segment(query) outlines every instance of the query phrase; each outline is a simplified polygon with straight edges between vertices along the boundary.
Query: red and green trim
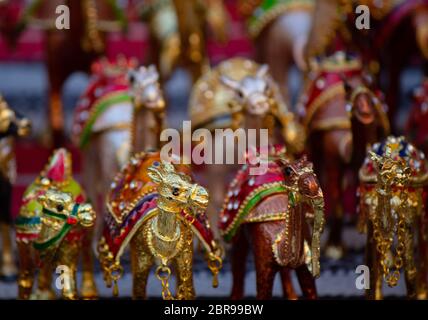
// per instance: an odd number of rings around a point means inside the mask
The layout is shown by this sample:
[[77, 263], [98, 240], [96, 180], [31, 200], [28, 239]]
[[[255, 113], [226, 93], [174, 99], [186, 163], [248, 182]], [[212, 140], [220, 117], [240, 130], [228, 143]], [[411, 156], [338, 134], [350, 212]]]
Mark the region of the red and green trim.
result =
[[96, 121], [100, 115], [104, 112], [111, 106], [115, 104], [126, 102], [131, 102], [131, 98], [127, 92], [128, 91], [123, 91], [119, 92], [115, 92], [112, 94], [104, 97], [93, 106], [94, 110], [87, 122], [82, 132], [80, 139], [80, 148], [84, 148], [88, 143], [92, 133], [92, 129]]
[[251, 16], [248, 20], [248, 27], [250, 35], [254, 38], [258, 36], [265, 26], [282, 14], [290, 10], [299, 8], [304, 9], [311, 10], [314, 6], [314, 0], [264, 0], [253, 12]]
[[80, 204], [75, 204], [71, 213], [69, 216], [59, 214], [43, 207], [43, 212], [45, 215], [66, 221], [62, 228], [55, 236], [44, 242], [38, 243], [40, 242], [35, 242], [33, 245], [35, 249], [40, 250], [44, 250], [58, 243], [66, 236], [73, 226], [78, 222], [77, 218], [77, 214]]
[[286, 192], [285, 186], [281, 185], [277, 185], [270, 188], [262, 190], [258, 192], [253, 196], [247, 202], [242, 210], [242, 212], [239, 216], [234, 223], [234, 226], [230, 229], [231, 230], [224, 235], [224, 239], [230, 242], [235, 235], [240, 225], [251, 210], [255, 208], [259, 203], [267, 197], [278, 194]]

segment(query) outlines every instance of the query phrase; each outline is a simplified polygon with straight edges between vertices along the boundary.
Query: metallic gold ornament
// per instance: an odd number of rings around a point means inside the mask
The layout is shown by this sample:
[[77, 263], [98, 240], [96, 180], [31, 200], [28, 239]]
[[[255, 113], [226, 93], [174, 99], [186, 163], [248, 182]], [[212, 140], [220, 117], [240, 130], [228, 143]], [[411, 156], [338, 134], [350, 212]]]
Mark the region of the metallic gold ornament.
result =
[[[133, 296], [137, 299], [146, 298], [145, 288], [149, 271], [154, 263], [158, 265], [155, 273], [162, 286], [162, 298], [167, 299], [193, 299], [195, 295], [193, 286], [192, 271], [193, 249], [193, 235], [196, 234], [201, 240], [207, 250], [207, 260], [214, 277], [213, 286], [217, 285], [217, 275], [222, 264], [222, 251], [212, 236], [209, 224], [203, 213], [208, 204], [209, 195], [205, 189], [191, 181], [190, 177], [179, 171], [170, 163], [161, 162], [159, 152], [152, 153], [141, 153], [134, 156], [127, 165], [117, 176], [108, 197], [109, 216], [104, 235], [98, 246], [99, 258], [105, 274], [104, 279], [109, 287], [114, 283], [115, 295], [117, 291], [117, 281], [122, 271], [120, 264], [120, 257], [127, 243], [131, 244], [131, 257], [134, 280]], [[171, 264], [177, 273], [177, 286], [176, 297], [170, 292], [169, 281], [172, 273]], [[112, 272], [119, 276], [113, 277]]]
[[[390, 136], [384, 142], [375, 144], [370, 150], [363, 166], [360, 170], [360, 215], [359, 230], [367, 232], [367, 264], [372, 268], [370, 284], [371, 288], [368, 292], [368, 297], [378, 299], [382, 297], [380, 280], [377, 275], [382, 276], [387, 284], [392, 287], [397, 285], [400, 277], [400, 271], [404, 269], [408, 297], [427, 296], [426, 270], [424, 261], [427, 257], [422, 248], [426, 247], [424, 236], [419, 234], [419, 241], [416, 236], [421, 230], [420, 226], [423, 222], [423, 186], [428, 183], [428, 177], [427, 173], [428, 165], [423, 154], [406, 141], [403, 137], [396, 137]], [[419, 254], [414, 256], [414, 248], [416, 242]], [[421, 281], [416, 281], [419, 274]]]

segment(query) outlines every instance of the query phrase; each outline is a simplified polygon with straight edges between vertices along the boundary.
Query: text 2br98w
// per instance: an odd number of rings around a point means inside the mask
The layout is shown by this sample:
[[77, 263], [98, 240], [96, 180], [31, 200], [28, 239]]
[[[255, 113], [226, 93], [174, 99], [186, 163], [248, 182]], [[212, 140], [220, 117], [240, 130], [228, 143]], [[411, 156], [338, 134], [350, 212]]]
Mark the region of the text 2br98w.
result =
[[213, 315], [261, 315], [263, 311], [263, 305], [229, 305], [219, 304], [217, 305], [209, 305], [208, 312], [208, 314]]

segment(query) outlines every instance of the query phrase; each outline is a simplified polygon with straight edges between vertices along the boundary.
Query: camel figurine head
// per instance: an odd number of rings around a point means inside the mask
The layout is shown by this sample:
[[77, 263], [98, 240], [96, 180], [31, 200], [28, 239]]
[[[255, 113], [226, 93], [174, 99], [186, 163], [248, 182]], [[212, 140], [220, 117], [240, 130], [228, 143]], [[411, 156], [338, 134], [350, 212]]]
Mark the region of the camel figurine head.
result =
[[95, 219], [95, 212], [90, 204], [79, 204], [73, 201], [72, 195], [55, 189], [48, 189], [46, 192], [38, 197], [39, 203], [43, 206], [44, 219], [41, 220], [46, 224], [49, 219], [53, 227], [57, 221], [59, 225], [63, 221], [71, 225], [79, 224], [84, 227], [89, 227], [93, 226]]
[[158, 191], [159, 195], [158, 206], [161, 210], [172, 213], [178, 213], [185, 209], [190, 209], [190, 213], [206, 209], [209, 201], [209, 195], [205, 188], [194, 183], [192, 183], [190, 177], [182, 173], [177, 173], [172, 163], [162, 162], [161, 163], [157, 163], [148, 168], [148, 174], [152, 181], [158, 184]]
[[159, 79], [159, 75], [154, 65], [150, 65], [149, 67], [141, 66], [140, 68], [129, 71], [128, 76], [131, 88], [131, 94], [134, 100], [134, 103], [137, 109], [145, 107], [149, 110], [155, 111], [160, 113], [164, 111], [166, 105], [164, 97], [158, 81]]
[[268, 65], [262, 65], [255, 75], [247, 76], [239, 81], [234, 80], [224, 75], [221, 76], [221, 82], [227, 87], [231, 89], [235, 92], [235, 103], [233, 107], [239, 108], [239, 110], [232, 110], [235, 111], [239, 111], [243, 110], [253, 116], [257, 116], [261, 117], [267, 114], [271, 108], [272, 104], [272, 92], [269, 78], [267, 77], [268, 69]]
[[282, 161], [283, 172], [285, 179], [285, 185], [289, 187], [295, 187], [299, 194], [305, 198], [308, 199], [322, 198], [323, 196], [319, 181], [318, 180], [316, 175], [313, 170], [313, 164], [307, 160], [306, 155], [301, 158], [293, 162]]
[[369, 155], [371, 159], [377, 167], [378, 175], [378, 183], [385, 187], [389, 187], [393, 185], [398, 186], [405, 186], [408, 182], [410, 178], [411, 170], [404, 159], [400, 157], [395, 157], [393, 156], [395, 145], [388, 145], [386, 149], [385, 155], [380, 156], [373, 152], [369, 150]]

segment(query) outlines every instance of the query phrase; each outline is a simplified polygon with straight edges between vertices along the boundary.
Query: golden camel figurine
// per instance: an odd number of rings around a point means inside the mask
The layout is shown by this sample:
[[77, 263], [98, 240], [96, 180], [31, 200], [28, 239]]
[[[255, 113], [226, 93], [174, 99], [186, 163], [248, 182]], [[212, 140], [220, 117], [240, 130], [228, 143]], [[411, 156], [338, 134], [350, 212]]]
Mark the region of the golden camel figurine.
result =
[[[76, 232], [79, 227], [83, 227], [87, 228], [93, 226], [95, 219], [95, 213], [90, 204], [79, 204], [74, 201], [73, 195], [59, 191], [55, 189], [48, 189], [45, 193], [38, 196], [37, 200], [42, 208], [42, 213], [40, 217], [41, 225], [40, 233], [34, 243], [34, 247], [37, 251], [36, 255], [40, 262], [41, 267], [40, 274], [45, 276], [39, 276], [39, 288], [44, 285], [49, 286], [51, 273], [59, 266], [65, 266], [66, 273], [63, 277], [62, 289], [62, 297], [66, 299], [77, 299], [76, 278], [77, 265], [80, 251], [79, 242], [69, 238], [74, 231], [74, 237], [77, 237]], [[20, 278], [20, 298], [28, 298], [31, 287], [31, 283]]]
[[[90, 206], [84, 205], [85, 196], [79, 184], [72, 178], [72, 163], [71, 154], [65, 149], [56, 149], [44, 169], [32, 184], [25, 191], [18, 217], [15, 221], [16, 238], [19, 255], [18, 295], [20, 299], [41, 299], [56, 298], [51, 287], [52, 277], [52, 272], [57, 265], [66, 265], [70, 271], [75, 272], [80, 255], [82, 255], [83, 278], [81, 292], [82, 298], [93, 298], [97, 296], [93, 273], [93, 257], [91, 245], [86, 244], [92, 232], [91, 227], [95, 218], [88, 217], [94, 212]], [[63, 292], [63, 297], [72, 299], [76, 298], [75, 282], [74, 278], [68, 283], [73, 285]], [[38, 257], [43, 264], [38, 275], [38, 289], [32, 296], [32, 291], [36, 272]], [[68, 217], [72, 212], [74, 203], [80, 204], [77, 208], [76, 217]], [[77, 225], [87, 228], [74, 227], [73, 222], [81, 222]], [[47, 210], [55, 214], [45, 214]], [[48, 244], [42, 245], [46, 240]]]
[[404, 271], [408, 299], [418, 298], [427, 299], [427, 236], [423, 198], [424, 187], [428, 184], [427, 163], [424, 155], [410, 144], [402, 137], [389, 136], [385, 142], [374, 144], [363, 166], [360, 170], [360, 213], [359, 230], [367, 232], [366, 263], [370, 269], [370, 287], [367, 291], [367, 299], [382, 299], [382, 277], [390, 287], [396, 286], [400, 277], [400, 270]]
[[162, 298], [167, 299], [174, 299], [169, 287], [172, 264], [177, 275], [177, 299], [194, 299], [195, 295], [193, 284], [192, 264], [193, 254], [193, 234], [197, 235], [207, 251], [208, 265], [214, 276], [213, 287], [218, 286], [217, 275], [222, 264], [220, 247], [214, 239], [207, 219], [203, 212], [207, 207], [209, 199], [208, 192], [202, 187], [191, 182], [190, 177], [181, 172], [177, 172], [174, 166], [170, 163], [160, 162], [159, 152], [138, 154], [131, 159], [130, 163], [116, 178], [111, 192], [108, 197], [109, 212], [103, 237], [99, 244], [100, 261], [105, 273], [105, 280], [109, 287], [114, 281], [114, 294], [118, 295], [117, 282], [123, 271], [119, 261], [121, 253], [128, 242], [130, 242], [133, 279], [133, 298], [138, 299], [146, 298], [146, 286], [149, 273], [153, 265], [157, 262], [156, 275], [162, 285]]

